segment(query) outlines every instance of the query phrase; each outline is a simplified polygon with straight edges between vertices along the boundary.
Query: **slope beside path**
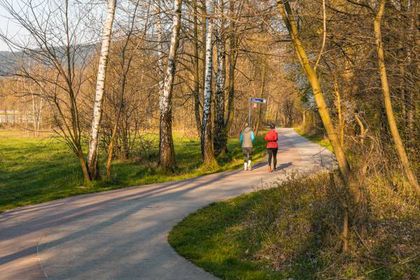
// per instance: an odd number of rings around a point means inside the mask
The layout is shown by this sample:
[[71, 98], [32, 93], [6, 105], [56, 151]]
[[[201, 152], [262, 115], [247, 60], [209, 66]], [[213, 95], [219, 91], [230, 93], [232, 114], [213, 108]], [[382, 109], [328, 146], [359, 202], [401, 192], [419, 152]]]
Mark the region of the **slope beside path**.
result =
[[246, 172], [241, 170], [224, 172], [176, 182], [170, 182], [140, 187], [135, 187], [94, 194], [84, 195], [16, 209], [0, 215], [0, 279], [154, 279], [158, 280], [173, 279], [192, 279], [196, 280], [216, 278], [175, 253], [167, 241], [167, 235], [171, 228], [190, 213], [213, 202], [227, 199], [262, 187], [274, 180], [285, 180], [291, 173], [298, 172], [306, 174], [332, 167], [333, 161], [330, 152], [298, 135], [293, 129], [284, 128], [279, 130], [278, 171], [268, 174], [266, 164], [257, 164], [252, 172]]

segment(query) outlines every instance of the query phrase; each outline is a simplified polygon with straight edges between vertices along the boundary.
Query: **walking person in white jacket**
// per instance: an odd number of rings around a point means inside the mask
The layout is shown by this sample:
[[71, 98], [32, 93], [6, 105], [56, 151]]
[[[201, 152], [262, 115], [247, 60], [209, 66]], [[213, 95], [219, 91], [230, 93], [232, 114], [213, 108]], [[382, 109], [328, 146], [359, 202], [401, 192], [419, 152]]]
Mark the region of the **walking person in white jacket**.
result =
[[253, 143], [255, 139], [254, 131], [253, 133], [251, 126], [250, 128], [247, 122], [245, 126], [240, 135], [240, 141], [242, 148], [244, 156], [244, 170], [251, 170], [252, 151], [253, 147]]

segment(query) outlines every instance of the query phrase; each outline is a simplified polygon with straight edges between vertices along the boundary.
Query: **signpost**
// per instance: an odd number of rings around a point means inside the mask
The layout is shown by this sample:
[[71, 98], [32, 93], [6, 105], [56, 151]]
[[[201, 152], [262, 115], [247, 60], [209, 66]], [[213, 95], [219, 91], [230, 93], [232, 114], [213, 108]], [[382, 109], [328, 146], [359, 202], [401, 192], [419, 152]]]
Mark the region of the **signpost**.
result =
[[250, 102], [253, 103], [266, 103], [266, 99], [264, 98], [250, 98]]
[[252, 103], [257, 104], [264, 104], [268, 101], [264, 98], [259, 98], [253, 97], [249, 99], [249, 111], [248, 120], [248, 124], [251, 128], [251, 115], [252, 107]]

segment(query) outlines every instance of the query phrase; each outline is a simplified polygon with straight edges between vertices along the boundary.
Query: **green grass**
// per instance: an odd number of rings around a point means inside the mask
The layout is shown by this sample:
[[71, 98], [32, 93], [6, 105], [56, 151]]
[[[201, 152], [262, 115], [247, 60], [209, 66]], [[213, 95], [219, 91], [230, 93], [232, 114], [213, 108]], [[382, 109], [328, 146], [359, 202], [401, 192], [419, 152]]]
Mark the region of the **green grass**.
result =
[[[136, 160], [126, 161], [114, 161], [112, 169], [112, 180], [98, 182], [89, 187], [84, 187], [78, 160], [69, 150], [59, 137], [52, 135], [36, 138], [29, 135], [25, 136], [20, 131], [0, 130], [0, 212], [20, 206], [34, 204], [75, 195], [108, 190], [130, 186], [185, 179], [212, 173], [236, 168], [242, 164], [242, 153], [238, 139], [229, 139], [228, 144], [229, 153], [219, 160], [219, 166], [211, 169], [201, 167], [201, 156], [199, 140], [178, 135], [174, 137], [177, 162], [177, 168], [174, 173], [168, 173], [161, 170], [156, 166], [158, 151], [157, 135], [144, 135], [142, 139], [147, 139], [149, 145], [145, 148], [136, 150]], [[255, 144], [255, 160], [262, 157], [264, 149], [264, 142], [262, 137], [258, 137]]]
[[263, 260], [254, 259], [253, 255], [259, 245], [248, 240], [251, 233], [244, 224], [247, 220], [249, 215], [256, 203], [261, 200], [261, 196], [256, 193], [247, 195], [226, 202], [214, 203], [200, 210], [186, 218], [171, 231], [168, 239], [170, 243], [179, 254], [218, 277], [225, 279], [274, 279], [281, 274], [271, 269], [268, 264]]
[[297, 133], [311, 141], [318, 144], [323, 147], [324, 147], [330, 151], [333, 152], [333, 149], [331, 144], [328, 138], [323, 135], [318, 134], [314, 133], [306, 133], [301, 127], [297, 127], [295, 128], [294, 128]]
[[391, 191], [384, 191], [383, 186], [370, 187], [369, 191], [379, 191], [371, 201], [371, 216], [367, 225], [368, 231], [363, 237], [351, 236], [351, 251], [348, 255], [340, 253], [341, 240], [339, 234], [341, 223], [341, 209], [336, 191], [331, 192], [328, 176], [323, 175], [315, 177], [287, 182], [275, 188], [245, 195], [226, 201], [212, 204], [190, 215], [172, 229], [168, 239], [170, 243], [178, 253], [209, 272], [223, 279], [389, 279], [419, 279], [420, 274], [418, 254], [419, 244], [418, 229], [420, 212], [417, 203], [399, 198]]

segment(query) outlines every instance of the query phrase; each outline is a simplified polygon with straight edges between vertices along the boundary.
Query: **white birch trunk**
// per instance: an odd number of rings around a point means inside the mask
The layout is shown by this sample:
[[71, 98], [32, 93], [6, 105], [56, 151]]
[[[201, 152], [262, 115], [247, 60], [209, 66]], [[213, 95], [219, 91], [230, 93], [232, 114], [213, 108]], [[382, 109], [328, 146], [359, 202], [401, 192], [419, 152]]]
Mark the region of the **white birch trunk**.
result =
[[163, 30], [162, 23], [161, 10], [160, 5], [161, 7], [161, 2], [159, 1], [156, 8], [157, 18], [156, 25], [158, 34], [157, 35], [158, 43], [158, 47], [157, 45], [159, 59], [158, 60], [158, 68], [160, 77], [159, 86], [159, 91], [161, 94], [160, 98], [161, 98], [164, 86], [164, 74], [163, 76], [164, 69], [163, 52], [164, 54], [163, 45]]
[[211, 138], [211, 131], [210, 127], [211, 115], [211, 107], [212, 85], [213, 58], [212, 45], [213, 21], [212, 17], [213, 7], [212, 0], [206, 0], [207, 17], [206, 20], [206, 33], [205, 56], [205, 73], [204, 88], [203, 111], [202, 129], [201, 138], [202, 152], [203, 156], [203, 160], [205, 164], [210, 164], [214, 162], [213, 148], [213, 144]]
[[172, 134], [172, 94], [176, 68], [176, 57], [179, 44], [179, 36], [181, 24], [181, 16], [182, 0], [174, 0], [173, 8], [174, 10], [170, 45], [167, 65], [164, 78], [163, 89], [161, 93], [159, 102], [160, 112], [160, 145], [159, 165], [166, 169], [173, 169], [175, 166], [175, 155]]
[[[212, 87], [211, 88], [212, 80], [212, 65], [213, 61], [212, 44], [212, 38], [213, 24], [212, 20], [208, 17], [206, 20], [206, 33], [205, 56], [205, 69], [204, 92], [203, 116], [202, 127], [202, 133], [204, 136], [206, 127], [207, 127], [210, 115]], [[206, 0], [207, 14], [209, 15], [211, 10], [212, 1]]]
[[96, 177], [97, 173], [96, 166], [99, 137], [99, 131], [102, 114], [103, 98], [105, 85], [106, 71], [109, 53], [110, 43], [111, 43], [112, 27], [115, 15], [116, 4], [116, 0], [108, 0], [107, 11], [107, 15], [102, 34], [102, 42], [99, 60], [96, 88], [92, 122], [88, 156], [88, 166], [91, 178], [92, 179]]

